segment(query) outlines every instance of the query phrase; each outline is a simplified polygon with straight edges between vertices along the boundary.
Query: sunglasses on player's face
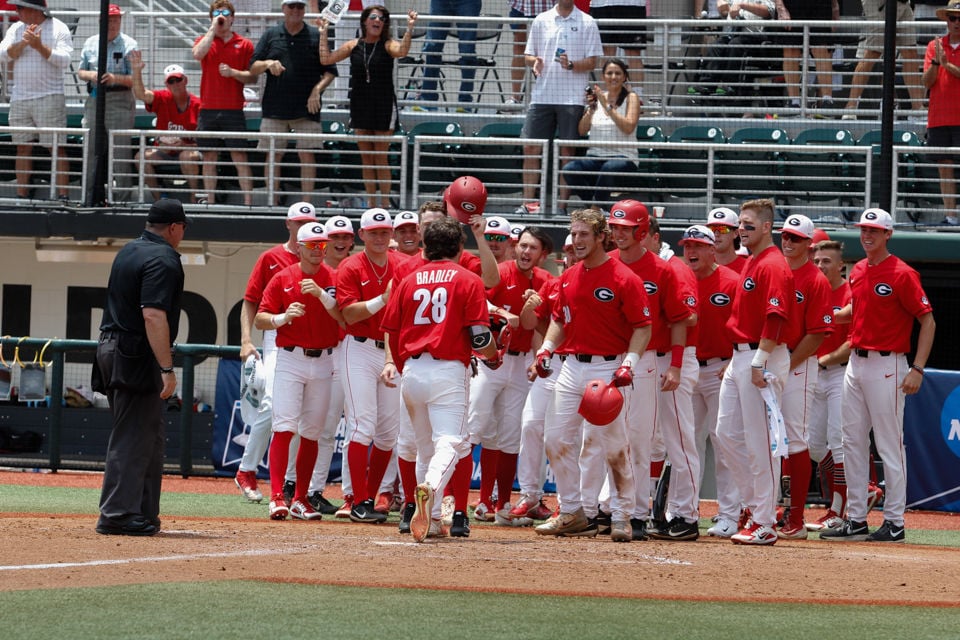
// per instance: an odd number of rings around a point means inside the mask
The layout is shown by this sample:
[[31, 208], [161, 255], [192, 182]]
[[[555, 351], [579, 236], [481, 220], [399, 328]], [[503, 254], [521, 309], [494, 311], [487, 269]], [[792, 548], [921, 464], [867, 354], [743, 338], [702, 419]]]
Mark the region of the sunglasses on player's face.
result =
[[728, 234], [732, 232], [732, 228], [726, 225], [717, 225], [708, 227], [713, 231], [715, 235], [723, 235]]
[[503, 236], [498, 234], [491, 234], [487, 233], [489, 234], [484, 234], [484, 239], [488, 242], [503, 242], [507, 240], [507, 236]]
[[798, 243], [808, 239], [802, 236], [790, 233], [782, 233], [782, 240], [787, 241], [793, 243]]
[[166, 80], [166, 84], [169, 85], [174, 85], [179, 83], [183, 81], [183, 77], [171, 77]]
[[299, 244], [311, 251], [322, 250], [326, 248], [326, 242], [318, 241], [306, 241]]
[[218, 17], [222, 16], [224, 17], [228, 17], [232, 15], [232, 11], [227, 8], [222, 9], [217, 9], [212, 11], [212, 17]]

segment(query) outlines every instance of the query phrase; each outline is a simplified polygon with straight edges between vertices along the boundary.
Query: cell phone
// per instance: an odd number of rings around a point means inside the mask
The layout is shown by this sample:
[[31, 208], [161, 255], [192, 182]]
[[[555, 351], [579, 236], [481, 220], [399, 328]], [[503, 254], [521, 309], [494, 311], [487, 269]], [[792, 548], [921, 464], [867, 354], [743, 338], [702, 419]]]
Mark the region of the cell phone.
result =
[[594, 93], [594, 89], [592, 86], [588, 85], [585, 88], [585, 93], [592, 96]]

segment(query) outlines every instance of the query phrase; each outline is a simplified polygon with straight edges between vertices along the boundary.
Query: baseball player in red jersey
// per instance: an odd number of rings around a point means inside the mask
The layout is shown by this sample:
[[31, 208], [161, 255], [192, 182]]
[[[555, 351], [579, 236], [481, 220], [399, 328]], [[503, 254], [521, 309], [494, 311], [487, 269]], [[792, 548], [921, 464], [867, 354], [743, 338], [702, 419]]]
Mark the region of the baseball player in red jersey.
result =
[[417, 256], [421, 250], [421, 237], [418, 214], [412, 211], [402, 211], [393, 219], [394, 231], [394, 240], [396, 244], [396, 250], [408, 256]]
[[[250, 275], [241, 308], [240, 317], [241, 340], [240, 361], [245, 362], [249, 356], [261, 357], [252, 341], [252, 330], [256, 313], [268, 282], [284, 268], [300, 261], [296, 234], [304, 224], [317, 221], [314, 207], [305, 201], [290, 206], [287, 213], [286, 226], [289, 236], [287, 241], [264, 252], [258, 259]], [[271, 434], [273, 373], [276, 361], [276, 330], [271, 327], [263, 331], [262, 340], [265, 387], [260, 403], [256, 419], [252, 425], [235, 480], [238, 487], [245, 498], [252, 502], [260, 502], [263, 497], [257, 482], [257, 469], [267, 450]]]
[[[622, 263], [640, 278], [644, 285], [652, 321], [652, 335], [634, 371], [634, 383], [628, 407], [627, 424], [636, 488], [635, 509], [630, 519], [634, 539], [646, 539], [646, 522], [649, 509], [649, 490], [645, 480], [649, 475], [651, 449], [655, 425], [661, 412], [665, 410], [661, 403], [660, 388], [669, 394], [681, 385], [681, 373], [688, 321], [696, 321], [695, 312], [686, 304], [687, 298], [696, 298], [696, 290], [688, 291], [673, 269], [645, 244], [650, 228], [650, 218], [646, 206], [636, 200], [623, 200], [612, 205], [608, 222], [617, 249], [609, 255]], [[699, 476], [699, 464], [687, 465], [688, 456], [681, 452], [679, 433], [672, 433], [670, 444], [679, 446], [671, 451], [679, 457], [680, 474], [686, 479], [678, 482], [677, 491], [685, 505], [678, 514], [684, 523], [691, 510], [696, 513], [696, 492], [686, 495], [699, 483], [690, 476], [691, 470]], [[696, 539], [698, 521], [694, 517], [692, 530], [677, 523], [677, 539]], [[664, 356], [666, 360], [662, 369], [658, 362], [658, 356]], [[692, 444], [692, 422], [690, 438]]]
[[766, 405], [760, 391], [769, 386], [779, 402], [790, 365], [790, 356], [785, 344], [786, 324], [790, 316], [795, 297], [793, 277], [780, 251], [772, 241], [774, 202], [768, 199], [746, 201], [741, 207], [739, 218], [739, 233], [742, 244], [752, 253], [741, 275], [730, 318], [727, 323], [728, 337], [734, 344], [732, 359], [724, 373], [720, 390], [716, 443], [733, 471], [739, 494], [752, 515], [744, 528], [730, 538], [735, 544], [770, 545], [777, 541], [775, 488], [779, 477], [779, 465], [775, 465], [772, 457]]
[[[282, 520], [289, 514], [296, 518], [307, 520], [319, 519], [322, 515], [314, 509], [307, 498], [309, 484], [316, 461], [319, 439], [330, 408], [330, 390], [334, 369], [333, 348], [339, 342], [341, 317], [333, 294], [334, 274], [322, 261], [327, 239], [325, 227], [317, 222], [302, 226], [297, 235], [301, 258], [299, 262], [282, 270], [267, 285], [254, 323], [259, 329], [277, 328], [277, 360], [274, 380], [273, 437], [270, 448], [271, 496], [269, 515], [271, 519]], [[296, 490], [291, 505], [287, 507], [282, 490], [291, 442], [295, 433], [300, 435], [296, 469]]]
[[[834, 323], [832, 332], [824, 340], [817, 352], [819, 375], [809, 422], [808, 443], [811, 458], [817, 462], [822, 476], [827, 483], [830, 505], [826, 513], [816, 521], [806, 523], [807, 531], [817, 531], [827, 528], [838, 528], [842, 523], [841, 517], [846, 508], [846, 486], [841, 435], [842, 390], [845, 371], [850, 355], [848, 336], [849, 324]], [[815, 244], [813, 259], [815, 265], [826, 277], [831, 287], [830, 304], [834, 315], [850, 303], [852, 294], [849, 285], [843, 275], [843, 244], [828, 239]]]
[[381, 326], [387, 334], [397, 370], [401, 372], [400, 388], [416, 439], [418, 484], [416, 488], [415, 511], [410, 522], [410, 533], [418, 543], [427, 537], [445, 535], [440, 519], [440, 504], [435, 499], [436, 492], [441, 492], [451, 478], [458, 460], [470, 455], [465, 410], [467, 404], [470, 357], [473, 349], [492, 361], [498, 358], [497, 349], [489, 330], [483, 285], [479, 277], [456, 264], [457, 254], [463, 249], [460, 224], [450, 218], [431, 222], [424, 231], [425, 252], [430, 262], [415, 271], [393, 290]]
[[729, 462], [722, 456], [717, 441], [716, 428], [721, 376], [732, 355], [732, 346], [727, 335], [726, 324], [730, 316], [739, 278], [735, 271], [717, 263], [714, 249], [715, 237], [707, 226], [695, 225], [685, 230], [680, 242], [686, 260], [697, 277], [699, 305], [698, 312], [698, 338], [696, 348], [700, 376], [692, 394], [695, 429], [695, 439], [700, 460], [705, 458], [707, 437], [713, 442], [718, 509], [717, 521], [707, 531], [708, 535], [728, 538], [736, 533], [740, 510], [740, 499]]
[[[471, 444], [481, 445], [481, 490], [478, 511], [496, 515], [496, 522], [510, 525], [511, 494], [521, 442], [521, 424], [522, 412], [531, 384], [527, 374], [534, 335], [533, 331], [518, 327], [508, 332], [510, 337], [500, 345], [505, 351], [502, 365], [494, 371], [484, 366], [470, 382], [470, 404], [468, 410], [468, 424]], [[553, 276], [539, 266], [553, 250], [552, 240], [545, 231], [536, 227], [526, 227], [522, 233], [515, 251], [516, 258], [498, 264], [483, 237], [476, 238], [483, 268], [482, 277], [489, 303], [517, 315], [523, 310], [526, 292], [539, 290]], [[490, 223], [477, 216], [473, 227], [476, 234]], [[496, 505], [492, 500], [494, 483], [497, 487]]]
[[[925, 365], [933, 344], [935, 323], [930, 303], [922, 287], [918, 273], [888, 251], [887, 244], [893, 232], [893, 220], [889, 213], [873, 207], [864, 211], [858, 224], [866, 258], [856, 264], [849, 276], [853, 302], [836, 315], [837, 321], [851, 320], [849, 338], [852, 352], [844, 379], [842, 421], [842, 436], [848, 499], [846, 520], [839, 528], [821, 531], [820, 538], [831, 540], [864, 540], [880, 542], [902, 542], [905, 538], [903, 515], [906, 499], [906, 471], [903, 441], [903, 413], [905, 396], [918, 392], [922, 382]], [[866, 523], [869, 446], [869, 434], [871, 427], [884, 467], [886, 493], [882, 526], [870, 534]], [[912, 325], [915, 320], [921, 324], [912, 365], [907, 362]]]
[[807, 533], [803, 517], [812, 471], [808, 442], [808, 421], [812, 410], [819, 371], [815, 353], [833, 327], [833, 313], [830, 307], [830, 284], [810, 259], [810, 248], [815, 228], [813, 222], [806, 216], [795, 214], [786, 219], [781, 230], [782, 250], [787, 263], [793, 273], [795, 288], [795, 303], [788, 327], [787, 347], [790, 352], [790, 371], [783, 390], [781, 405], [788, 443], [788, 456], [783, 462], [782, 475], [790, 477], [790, 493], [789, 508], [785, 514], [784, 523], [777, 532], [779, 538], [794, 539], [806, 539]]
[[[609, 231], [602, 211], [588, 209], [571, 212], [571, 235], [579, 262], [561, 275], [560, 292], [547, 334], [535, 360], [539, 375], [549, 374], [551, 358], [558, 345], [566, 356], [557, 378], [553, 407], [549, 407], [545, 422], [545, 448], [555, 475], [561, 512], [534, 530], [541, 535], [572, 536], [596, 536], [597, 526], [585, 516], [585, 506], [596, 505], [603, 476], [581, 479], [581, 469], [603, 469], [603, 464], [594, 463], [598, 458], [610, 466], [612, 527], [611, 539], [625, 543], [633, 538], [629, 520], [636, 508], [636, 492], [624, 409], [609, 425], [600, 427], [586, 421], [578, 412], [588, 382], [595, 380], [612, 380], [613, 385], [621, 388], [629, 386], [650, 340], [651, 316], [642, 281], [626, 266], [606, 254], [604, 244]], [[582, 480], [596, 492], [588, 496], [583, 493]]]
[[[444, 203], [439, 201], [429, 201], [420, 206], [419, 213], [419, 226], [421, 235], [423, 229], [431, 222], [447, 216]], [[458, 259], [458, 264], [477, 275], [481, 274], [481, 265], [479, 257], [474, 254], [467, 251], [462, 251]], [[424, 256], [422, 250], [418, 249], [418, 253], [413, 256], [415, 260], [414, 264], [421, 266], [429, 261]]]
[[353, 497], [350, 519], [356, 522], [380, 523], [386, 521], [386, 514], [375, 511], [374, 499], [397, 442], [399, 426], [400, 396], [399, 389], [385, 385], [380, 377], [386, 367], [383, 334], [380, 323], [391, 283], [407, 274], [409, 259], [395, 251], [388, 251], [392, 233], [392, 223], [389, 213], [382, 208], [367, 209], [361, 217], [360, 237], [364, 244], [364, 250], [345, 259], [337, 270], [337, 301], [346, 322], [346, 337], [341, 348], [341, 357], [346, 404], [347, 434], [347, 453]]
[[715, 246], [716, 262], [733, 270], [739, 274], [746, 263], [746, 257], [737, 253], [736, 239], [738, 238], [739, 217], [732, 209], [725, 207], [719, 207], [708, 212], [706, 225], [713, 232], [715, 239]]

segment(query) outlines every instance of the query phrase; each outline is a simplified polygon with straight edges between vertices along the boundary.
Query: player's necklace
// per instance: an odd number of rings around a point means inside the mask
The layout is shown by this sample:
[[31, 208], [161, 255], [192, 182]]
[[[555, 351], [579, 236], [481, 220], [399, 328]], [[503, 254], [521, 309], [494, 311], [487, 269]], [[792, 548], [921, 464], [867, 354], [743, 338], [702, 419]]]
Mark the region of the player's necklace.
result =
[[369, 56], [367, 53], [367, 45], [366, 41], [363, 41], [363, 58], [367, 85], [371, 83], [370, 64], [375, 53], [379, 40], [375, 42], [373, 47], [370, 51]]
[[375, 263], [368, 257], [370, 256], [365, 256], [367, 259], [374, 276], [377, 279], [378, 285], [382, 285], [383, 280], [386, 276], [389, 269], [389, 257], [382, 274], [379, 274], [376, 269]]

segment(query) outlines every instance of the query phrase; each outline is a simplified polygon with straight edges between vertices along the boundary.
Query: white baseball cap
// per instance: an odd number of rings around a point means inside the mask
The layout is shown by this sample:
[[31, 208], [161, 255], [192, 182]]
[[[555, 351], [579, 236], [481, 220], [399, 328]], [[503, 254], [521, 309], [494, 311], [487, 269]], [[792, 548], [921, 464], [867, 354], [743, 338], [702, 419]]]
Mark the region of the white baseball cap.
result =
[[706, 224], [720, 224], [732, 227], [739, 227], [739, 215], [731, 209], [726, 207], [719, 207], [711, 210], [708, 214]]
[[522, 225], [513, 225], [510, 230], [510, 235], [512, 240], [517, 241], [522, 233], [525, 227]]
[[864, 211], [861, 216], [859, 222], [854, 225], [860, 227], [869, 227], [887, 230], [893, 230], [894, 226], [892, 217], [890, 213], [880, 208], [869, 208]]
[[815, 225], [809, 218], [801, 214], [793, 214], [786, 219], [781, 230], [781, 233], [787, 232], [808, 239], [812, 238], [815, 230]]
[[684, 232], [679, 242], [680, 247], [690, 243], [704, 244], [711, 246], [715, 246], [715, 235], [709, 228], [703, 225], [694, 225], [687, 228]]
[[316, 223], [305, 224], [298, 230], [297, 239], [298, 243], [317, 241], [324, 242], [328, 240], [328, 236], [325, 226], [319, 222], [314, 222]]
[[484, 234], [489, 234], [507, 236], [511, 236], [511, 225], [506, 219], [500, 216], [493, 216], [486, 219]]
[[393, 222], [393, 228], [395, 229], [401, 226], [412, 224], [417, 225], [419, 221], [418, 214], [412, 211], [401, 211], [396, 217]]
[[373, 208], [365, 211], [361, 216], [360, 225], [361, 230], [388, 229], [392, 229], [393, 227], [390, 214], [385, 209], [379, 208]]
[[573, 246], [573, 241], [572, 234], [568, 234], [565, 239], [564, 242], [563, 248], [565, 249], [569, 247]]
[[172, 64], [165, 67], [164, 71], [164, 75], [165, 81], [173, 77], [185, 77], [185, 72], [184, 68], [180, 65], [176, 64]]
[[328, 236], [336, 234], [348, 234], [353, 235], [354, 231], [352, 223], [347, 217], [340, 215], [336, 215], [331, 217], [326, 221], [325, 226], [327, 230]]
[[313, 205], [307, 202], [297, 202], [290, 206], [287, 213], [287, 220], [296, 221], [317, 221], [316, 211]]

